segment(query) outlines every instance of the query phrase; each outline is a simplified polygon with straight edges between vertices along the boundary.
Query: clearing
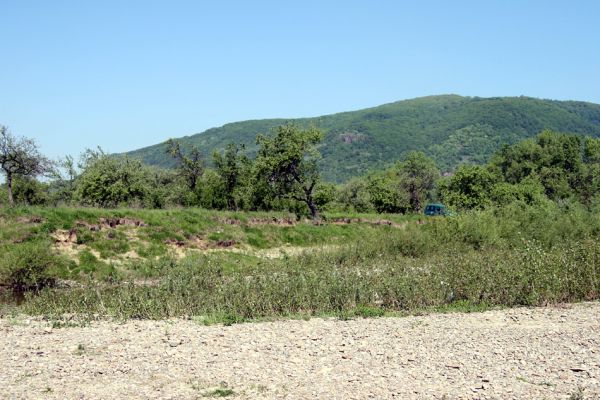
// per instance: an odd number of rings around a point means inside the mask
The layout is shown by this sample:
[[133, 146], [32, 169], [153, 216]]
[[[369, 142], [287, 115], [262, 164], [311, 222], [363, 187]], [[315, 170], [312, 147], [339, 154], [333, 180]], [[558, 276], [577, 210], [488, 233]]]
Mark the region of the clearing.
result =
[[230, 326], [203, 326], [199, 320], [128, 321], [123, 323], [104, 321], [81, 327], [53, 328], [51, 323], [37, 318], [22, 316], [0, 318], [0, 398], [136, 398], [191, 399], [207, 397], [307, 399], [316, 398], [360, 399], [364, 398], [559, 399], [600, 398], [600, 303], [589, 302], [557, 307], [509, 309], [467, 314], [455, 313], [397, 318], [358, 319], [353, 320], [319, 319], [237, 324]]

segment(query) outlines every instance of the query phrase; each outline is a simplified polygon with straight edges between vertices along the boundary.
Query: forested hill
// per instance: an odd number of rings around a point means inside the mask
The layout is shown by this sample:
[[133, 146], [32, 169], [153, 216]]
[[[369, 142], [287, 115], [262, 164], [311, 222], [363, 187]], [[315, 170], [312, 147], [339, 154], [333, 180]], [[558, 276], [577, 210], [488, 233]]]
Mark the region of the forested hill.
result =
[[[407, 151], [420, 150], [432, 157], [443, 171], [451, 170], [462, 162], [483, 163], [500, 147], [535, 135], [545, 129], [600, 137], [600, 105], [586, 102], [545, 100], [525, 97], [500, 97], [492, 98], [464, 97], [456, 95], [440, 95], [395, 102], [372, 108], [317, 117], [292, 120], [274, 119], [242, 121], [207, 130], [201, 133], [181, 138], [182, 144], [193, 144], [201, 150], [209, 164], [213, 150], [223, 149], [228, 142], [245, 143], [251, 157], [256, 151], [255, 136], [259, 133], [268, 133], [270, 129], [287, 121], [292, 121], [304, 126], [312, 124], [327, 133], [320, 149], [323, 156], [321, 167], [325, 179], [334, 182], [344, 181], [353, 176], [362, 175], [369, 170], [382, 168], [401, 158]], [[167, 145], [163, 143], [129, 152], [129, 156], [139, 158], [150, 164], [162, 166], [172, 166], [172, 161], [165, 151]]]

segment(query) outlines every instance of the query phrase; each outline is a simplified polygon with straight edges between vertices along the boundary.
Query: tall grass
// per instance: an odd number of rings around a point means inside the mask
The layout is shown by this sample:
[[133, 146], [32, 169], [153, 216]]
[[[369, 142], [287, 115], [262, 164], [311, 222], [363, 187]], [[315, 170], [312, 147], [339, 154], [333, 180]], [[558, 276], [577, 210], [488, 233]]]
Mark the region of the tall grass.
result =
[[23, 309], [28, 313], [59, 316], [66, 313], [95, 314], [124, 318], [156, 318], [198, 316], [214, 321], [232, 322], [255, 318], [292, 315], [351, 314], [359, 310], [412, 311], [455, 304], [467, 304], [490, 306], [539, 305], [551, 303], [597, 299], [600, 295], [600, 215], [575, 207], [540, 209], [514, 205], [508, 208], [466, 214], [453, 218], [434, 219], [423, 225], [411, 224], [404, 229], [382, 228], [350, 245], [277, 260], [260, 260], [244, 257], [226, 260], [218, 255], [195, 255], [178, 261], [165, 259], [159, 265], [153, 264], [161, 279], [154, 285], [91, 285], [79, 289], [43, 291], [26, 302]]

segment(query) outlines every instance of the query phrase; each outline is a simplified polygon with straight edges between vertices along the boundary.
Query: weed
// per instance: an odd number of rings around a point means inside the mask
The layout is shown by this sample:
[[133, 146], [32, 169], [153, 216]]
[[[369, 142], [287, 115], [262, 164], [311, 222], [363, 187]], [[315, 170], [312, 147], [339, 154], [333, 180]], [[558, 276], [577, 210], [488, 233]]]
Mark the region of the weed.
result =
[[583, 400], [585, 399], [584, 395], [584, 391], [582, 387], [578, 387], [575, 391], [570, 394], [569, 399], [570, 400]]
[[75, 354], [80, 356], [86, 353], [86, 349], [84, 345], [80, 343], [80, 344], [77, 345], [77, 350], [76, 348]]
[[229, 388], [217, 388], [208, 392], [203, 396], [208, 397], [226, 397], [230, 396], [234, 394], [233, 390]]
[[357, 307], [354, 311], [355, 316], [361, 316], [359, 317], [368, 318], [381, 317], [385, 315], [385, 310], [381, 308], [363, 305]]
[[[112, 264], [102, 261], [89, 250], [80, 253], [78, 269], [65, 269], [59, 274], [69, 274], [81, 284], [65, 290], [44, 289], [34, 296], [29, 296], [19, 308], [24, 312], [49, 316], [68, 314], [157, 319], [188, 316], [200, 324], [222, 323], [228, 325], [250, 320], [285, 317], [325, 315], [343, 318], [384, 316], [388, 313], [459, 312], [480, 311], [495, 307], [542, 304], [596, 299], [600, 292], [600, 218], [592, 212], [553, 209], [549, 211], [526, 209], [501, 209], [470, 213], [421, 225], [407, 223], [403, 229], [366, 223], [312, 225], [299, 222], [282, 226], [267, 223], [251, 225], [251, 218], [269, 220], [269, 214], [237, 214], [196, 210], [120, 210], [109, 212], [141, 220], [148, 226], [138, 228], [137, 239], [146, 240], [160, 252], [164, 242], [154, 242], [154, 234], [162, 241], [166, 237], [180, 237], [184, 240], [193, 240], [190, 235], [237, 240], [240, 248], [252, 241], [259, 247], [289, 242], [299, 245], [339, 243], [325, 251], [305, 252], [280, 259], [269, 259], [223, 251], [202, 254], [198, 252], [181, 259], [165, 256]], [[96, 221], [110, 213], [105, 210], [35, 209], [35, 214], [60, 226], [86, 218]], [[119, 227], [113, 237], [97, 236], [99, 242], [126, 241]], [[32, 246], [44, 237], [18, 244], [0, 243], [11, 252], [17, 252], [16, 246]], [[152, 277], [152, 285], [136, 285], [135, 279]], [[53, 267], [45, 269], [51, 277], [60, 276]], [[567, 231], [560, 230], [567, 220], [570, 225]], [[402, 222], [401, 217], [389, 218], [396, 223]], [[225, 219], [239, 222], [223, 223]]]
[[[229, 388], [225, 382], [221, 382], [218, 387], [212, 387], [212, 388], [204, 383], [192, 380], [187, 383], [189, 383], [193, 390], [200, 392], [202, 397], [227, 397], [235, 394], [234, 393], [233, 389]], [[209, 387], [208, 389], [205, 387]]]

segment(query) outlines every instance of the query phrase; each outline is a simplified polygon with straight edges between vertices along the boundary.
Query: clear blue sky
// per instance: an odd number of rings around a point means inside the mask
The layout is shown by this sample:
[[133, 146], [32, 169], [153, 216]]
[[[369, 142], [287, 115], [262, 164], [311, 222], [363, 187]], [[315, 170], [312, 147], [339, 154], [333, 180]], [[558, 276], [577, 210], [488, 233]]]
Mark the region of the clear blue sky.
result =
[[600, 103], [600, 1], [348, 1], [120, 1], [0, 0], [0, 124], [8, 125], [15, 134], [36, 138], [43, 152], [53, 158], [67, 154], [77, 156], [87, 147], [99, 145], [109, 152], [120, 152], [203, 131], [208, 128], [244, 119], [313, 116], [362, 108], [403, 99], [442, 93], [484, 96], [524, 95], [545, 98], [582, 100]]

